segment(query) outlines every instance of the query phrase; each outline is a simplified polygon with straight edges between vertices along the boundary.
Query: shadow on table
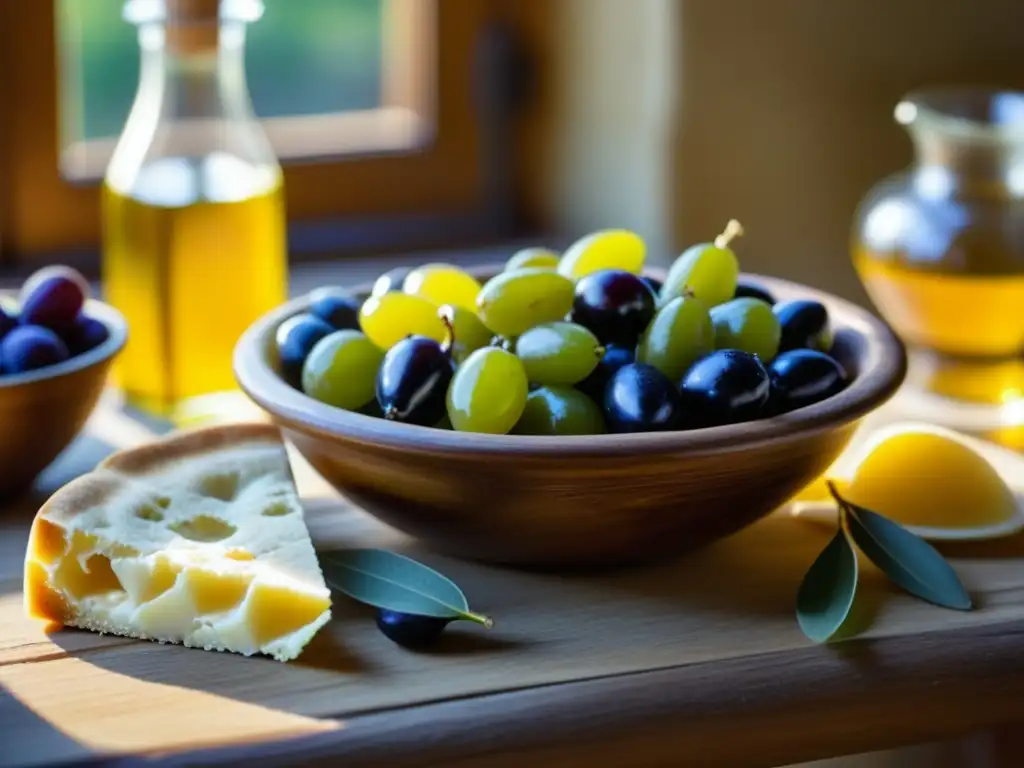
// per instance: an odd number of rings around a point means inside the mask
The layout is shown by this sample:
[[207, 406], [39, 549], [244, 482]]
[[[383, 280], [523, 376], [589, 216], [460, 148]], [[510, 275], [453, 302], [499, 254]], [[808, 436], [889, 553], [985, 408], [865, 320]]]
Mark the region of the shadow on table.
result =
[[622, 568], [609, 575], [578, 573], [562, 573], [557, 576], [564, 579], [584, 579], [616, 592], [627, 591], [645, 599], [662, 601], [676, 608], [687, 607], [758, 616], [792, 614], [796, 593], [803, 576], [817, 555], [828, 543], [834, 532], [822, 527], [806, 525], [776, 514], [733, 535], [675, 558], [645, 566]]
[[53, 766], [59, 761], [88, 759], [92, 755], [101, 763], [102, 757], [93, 754], [89, 748], [76, 741], [28, 708], [12, 693], [0, 685], [0, 764], [7, 766]]
[[114, 448], [105, 442], [87, 434], [82, 434], [41, 474], [31, 490], [18, 497], [0, 503], [0, 595], [8, 594], [21, 588], [20, 574], [30, 525], [36, 513], [56, 490], [78, 477], [92, 470], [99, 461], [113, 452]]
[[145, 682], [186, 688], [301, 715], [317, 715], [303, 706], [308, 691], [328, 691], [339, 710], [352, 705], [354, 696], [382, 687], [401, 693], [395, 682], [407, 675], [424, 675], [443, 664], [457, 665], [462, 658], [486, 665], [490, 659], [521, 652], [529, 643], [461, 622], [447, 630], [436, 647], [421, 654], [397, 647], [377, 630], [371, 610], [342, 597], [334, 601], [332, 621], [315, 636], [298, 659], [283, 664], [267, 657], [245, 657], [237, 654], [209, 652], [175, 645], [160, 645], [146, 641], [130, 642], [114, 647], [79, 652], [75, 638], [81, 634], [75, 629], [52, 632], [50, 640], [70, 655], [106, 671]]
[[[835, 533], [834, 529], [797, 520], [783, 514], [774, 514], [737, 533], [668, 561], [617, 569], [612, 574], [562, 573], [548, 575], [561, 579], [585, 581], [588, 586], [598, 586], [610, 594], [626, 592], [638, 599], [664, 604], [666, 612], [695, 609], [701, 612], [770, 618], [795, 622], [795, 599], [804, 575]], [[896, 590], [872, 565], [861, 568], [857, 601], [847, 629], [862, 631], [871, 624], [887, 594]]]
[[[116, 451], [117, 447], [89, 432], [88, 425], [38, 477], [31, 490], [20, 497], [0, 504], [0, 517], [9, 508], [13, 508], [20, 516], [25, 508], [31, 508], [33, 513], [56, 491], [73, 480], [93, 470], [98, 463]], [[168, 422], [149, 417], [142, 413], [128, 408], [122, 408], [120, 413], [143, 426], [155, 435], [164, 435], [173, 428]]]
[[29, 520], [39, 506], [59, 488], [80, 476], [92, 471], [99, 462], [114, 452], [115, 448], [106, 442], [83, 432], [38, 477], [32, 489], [15, 498], [6, 500], [0, 504], [0, 519], [22, 518], [29, 509]]
[[975, 559], [1009, 559], [1024, 558], [1024, 533], [1019, 533], [1013, 536], [988, 541], [968, 542], [945, 542], [936, 544], [936, 548], [940, 550], [944, 556], [956, 559], [962, 558]]

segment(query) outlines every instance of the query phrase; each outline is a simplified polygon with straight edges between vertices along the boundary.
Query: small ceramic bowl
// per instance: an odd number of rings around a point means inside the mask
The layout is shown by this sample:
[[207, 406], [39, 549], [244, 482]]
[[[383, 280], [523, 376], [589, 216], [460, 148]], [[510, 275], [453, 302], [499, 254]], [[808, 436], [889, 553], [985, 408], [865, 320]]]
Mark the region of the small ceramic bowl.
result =
[[78, 434], [96, 405], [105, 384], [110, 365], [127, 340], [127, 327], [124, 318], [116, 309], [97, 301], [88, 301], [85, 312], [103, 323], [109, 331], [108, 339], [98, 347], [60, 364], [21, 374], [0, 375], [0, 499], [10, 498], [28, 489], [39, 475]]
[[[589, 566], [648, 560], [695, 547], [744, 527], [773, 510], [830, 466], [848, 443], [860, 419], [886, 401], [903, 381], [906, 365], [904, 347], [886, 325], [865, 310], [836, 297], [786, 281], [751, 275], [782, 300], [799, 297], [819, 300], [828, 307], [836, 337], [833, 353], [855, 376], [843, 393], [816, 404], [772, 419], [691, 431], [558, 438], [469, 434], [393, 423], [320, 404], [286, 384], [277, 372], [273, 344], [275, 329], [287, 318], [305, 310], [309, 299], [300, 297], [262, 318], [245, 333], [235, 350], [236, 379], [251, 398], [268, 413], [309, 462], [345, 496], [381, 520], [440, 551], [471, 559], [523, 566]], [[496, 272], [496, 268], [477, 272], [482, 279]]]

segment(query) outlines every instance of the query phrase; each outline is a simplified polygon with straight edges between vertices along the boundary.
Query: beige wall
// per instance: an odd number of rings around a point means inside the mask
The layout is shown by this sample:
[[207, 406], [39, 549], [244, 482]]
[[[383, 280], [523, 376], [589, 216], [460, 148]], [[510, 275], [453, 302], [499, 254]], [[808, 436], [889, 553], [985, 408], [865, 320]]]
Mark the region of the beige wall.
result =
[[987, 81], [1024, 89], [1024, 0], [526, 0], [550, 3], [551, 47], [545, 62], [551, 85], [540, 198], [550, 219], [571, 233], [613, 224], [636, 227], [668, 256], [689, 242], [710, 239], [730, 216], [741, 219], [749, 235], [738, 247], [746, 269], [793, 277], [862, 300], [847, 254], [851, 216], [860, 198], [875, 181], [910, 161], [910, 144], [891, 118], [892, 105], [909, 89], [928, 83]]
[[681, 4], [674, 0], [559, 0], [553, 4], [552, 23], [557, 66], [546, 70], [552, 75], [550, 155], [542, 173], [560, 228], [576, 233], [607, 227], [627, 227], [643, 233], [655, 254], [670, 250], [674, 173], [671, 165], [677, 97], [678, 14]]

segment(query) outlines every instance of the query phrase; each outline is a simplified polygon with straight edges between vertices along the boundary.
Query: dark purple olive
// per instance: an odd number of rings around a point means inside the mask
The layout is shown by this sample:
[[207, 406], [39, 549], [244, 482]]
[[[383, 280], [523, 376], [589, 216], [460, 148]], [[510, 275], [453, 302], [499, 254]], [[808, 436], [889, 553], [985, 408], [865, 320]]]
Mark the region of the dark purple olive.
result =
[[31, 276], [23, 285], [20, 296], [21, 306], [20, 321], [21, 325], [34, 325], [48, 328], [59, 335], [66, 333], [73, 327], [89, 293], [88, 283], [81, 274], [71, 268], [60, 266], [42, 268]]
[[649, 286], [656, 296], [659, 294], [663, 286], [662, 281], [652, 276], [644, 275], [641, 279]]
[[109, 337], [109, 332], [107, 326], [97, 319], [81, 314], [76, 320], [74, 325], [63, 337], [71, 356], [77, 356], [89, 351], [103, 344]]
[[376, 623], [380, 631], [387, 637], [398, 645], [415, 650], [424, 649], [436, 644], [451, 619], [409, 614], [381, 608], [377, 610]]
[[736, 349], [726, 349], [714, 352], [696, 361], [686, 373], [681, 383], [682, 419], [686, 425], [696, 427], [708, 427], [748, 421], [764, 416], [770, 393], [770, 382], [768, 372], [757, 356]]
[[39, 326], [22, 325], [12, 330], [0, 341], [0, 368], [7, 374], [21, 373], [35, 370], [63, 362], [69, 358], [69, 352], [63, 341], [50, 329]]
[[309, 313], [323, 320], [336, 330], [360, 330], [359, 313], [361, 302], [344, 289], [335, 287], [325, 287], [313, 291], [310, 296]]
[[1, 339], [18, 324], [16, 316], [13, 316], [0, 307], [0, 339]]
[[605, 415], [609, 431], [619, 433], [664, 431], [678, 428], [680, 396], [673, 382], [657, 369], [650, 365], [633, 363], [623, 366], [613, 375], [606, 388], [604, 403]]
[[621, 368], [635, 361], [635, 349], [631, 346], [608, 345], [595, 370], [582, 381], [576, 384], [576, 388], [589, 396], [599, 405], [604, 404], [604, 396], [607, 384], [613, 375]]
[[773, 311], [780, 323], [781, 333], [779, 353], [795, 349], [814, 349], [825, 352], [831, 348], [832, 336], [827, 308], [819, 302], [811, 300], [794, 300], [775, 304]]
[[446, 394], [455, 369], [455, 364], [451, 357], [449, 348], [427, 337], [414, 335], [403, 339], [388, 351], [378, 373], [376, 388], [376, 397], [385, 419], [424, 426], [433, 426], [443, 419], [446, 412]]
[[734, 298], [746, 297], [759, 299], [771, 305], [775, 305], [775, 298], [767, 289], [755, 282], [741, 277], [738, 281], [736, 291], [735, 289]]
[[276, 346], [284, 379], [294, 387], [301, 388], [302, 371], [306, 359], [316, 343], [334, 331], [333, 327], [323, 320], [308, 313], [304, 313], [285, 320], [278, 328], [275, 335]]
[[768, 369], [772, 390], [772, 408], [778, 414], [806, 406], [833, 396], [845, 388], [849, 380], [847, 372], [839, 362], [822, 351], [808, 349], [797, 349], [782, 353], [773, 360]]
[[656, 295], [642, 278], [626, 271], [610, 269], [592, 273], [580, 279], [576, 285], [571, 321], [587, 328], [604, 344], [634, 345], [653, 317], [656, 309]]

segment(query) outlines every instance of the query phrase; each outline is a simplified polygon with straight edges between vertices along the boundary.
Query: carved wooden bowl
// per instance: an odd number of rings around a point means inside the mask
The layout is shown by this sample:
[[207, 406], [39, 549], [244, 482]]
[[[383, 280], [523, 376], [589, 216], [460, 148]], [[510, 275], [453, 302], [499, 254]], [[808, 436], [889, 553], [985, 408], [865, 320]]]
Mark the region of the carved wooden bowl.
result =
[[0, 376], [0, 499], [11, 497], [28, 489], [37, 477], [76, 437], [95, 407], [104, 388], [111, 363], [127, 341], [127, 326], [121, 314], [111, 307], [97, 301], [89, 301], [84, 310], [91, 316], [104, 323], [109, 331], [108, 339], [97, 348], [57, 365], [21, 374]]
[[[820, 300], [829, 309], [836, 337], [833, 353], [856, 377], [841, 394], [774, 419], [691, 431], [561, 438], [479, 435], [393, 423], [321, 404], [288, 386], [277, 373], [272, 349], [275, 330], [286, 318], [306, 310], [307, 298], [296, 299], [262, 318], [248, 330], [236, 347], [234, 365], [239, 384], [273, 419], [302, 454], [342, 494], [374, 516], [439, 551], [470, 559], [522, 566], [565, 567], [643, 561], [681, 552], [738, 530], [766, 515], [826, 469], [847, 445], [860, 419], [886, 401], [904, 380], [906, 360], [902, 344], [882, 321], [848, 301], [790, 282], [751, 275], [782, 300], [799, 297]], [[482, 278], [498, 270], [480, 270]]]

